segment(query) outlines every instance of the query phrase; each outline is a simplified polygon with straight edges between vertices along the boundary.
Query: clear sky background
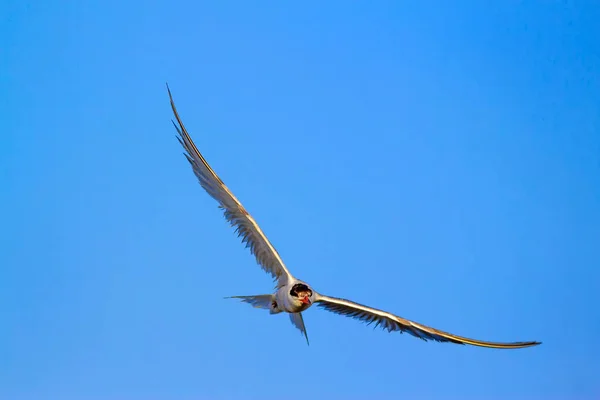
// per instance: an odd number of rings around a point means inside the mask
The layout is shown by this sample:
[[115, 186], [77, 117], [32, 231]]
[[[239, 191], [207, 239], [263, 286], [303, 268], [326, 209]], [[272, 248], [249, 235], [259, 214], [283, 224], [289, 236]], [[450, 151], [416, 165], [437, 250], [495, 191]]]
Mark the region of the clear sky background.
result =
[[[598, 399], [600, 395], [600, 315], [600, 13], [598, 2], [502, 1], [255, 2], [7, 0], [0, 5], [0, 224], [0, 399], [144, 399]], [[285, 315], [274, 316], [223, 296], [268, 293], [274, 286], [222, 217], [215, 202], [200, 188], [177, 143], [165, 85], [167, 80], [188, 130], [213, 167], [257, 220], [293, 272], [325, 294], [349, 298], [460, 335], [496, 341], [542, 340], [541, 347], [508, 351], [424, 342], [407, 335], [390, 334], [314, 307], [305, 313], [310, 347]]]

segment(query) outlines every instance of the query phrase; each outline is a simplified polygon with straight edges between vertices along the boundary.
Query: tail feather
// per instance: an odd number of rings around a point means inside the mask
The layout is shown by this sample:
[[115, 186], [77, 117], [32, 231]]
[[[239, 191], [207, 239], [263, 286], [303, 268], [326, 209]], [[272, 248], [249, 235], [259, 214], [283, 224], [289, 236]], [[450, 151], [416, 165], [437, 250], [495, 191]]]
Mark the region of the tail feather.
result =
[[270, 310], [272, 305], [274, 295], [270, 294], [265, 295], [243, 296], [230, 296], [224, 298], [230, 298], [239, 299], [243, 302], [250, 303], [253, 307], [258, 308], [266, 309]]
[[[263, 295], [243, 296], [233, 296], [225, 297], [225, 299], [238, 299], [242, 301], [251, 305], [256, 308], [260, 308], [270, 310], [271, 314], [277, 314], [283, 312], [275, 307], [274, 308], [275, 296], [272, 294], [267, 294]], [[305, 326], [302, 315], [301, 313], [289, 313], [290, 320], [292, 323], [303, 335], [306, 339], [308, 345], [309, 341]]]
[[301, 331], [301, 333], [305, 336], [307, 343], [308, 346], [309, 344], [309, 340], [307, 334], [307, 333], [303, 319], [302, 313], [290, 313], [289, 315], [292, 323], [295, 327]]

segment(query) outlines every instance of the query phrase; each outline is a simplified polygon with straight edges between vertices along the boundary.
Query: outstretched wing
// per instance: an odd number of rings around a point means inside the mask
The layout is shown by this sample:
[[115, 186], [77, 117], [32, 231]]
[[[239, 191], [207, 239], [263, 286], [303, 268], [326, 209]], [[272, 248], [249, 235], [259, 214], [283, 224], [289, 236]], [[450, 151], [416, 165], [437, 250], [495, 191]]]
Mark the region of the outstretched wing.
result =
[[425, 341], [430, 340], [441, 342], [450, 342], [458, 344], [466, 344], [484, 347], [504, 349], [513, 349], [529, 347], [541, 344], [541, 342], [530, 341], [528, 342], [514, 342], [504, 343], [483, 341], [462, 337], [435, 329], [397, 316], [390, 313], [369, 307], [344, 299], [320, 295], [313, 301], [318, 306], [334, 313], [347, 316], [367, 322], [369, 324], [375, 322], [377, 327], [380, 325], [389, 332], [394, 331], [407, 332], [412, 335]]
[[295, 327], [301, 331], [301, 332], [305, 337], [308, 345], [309, 345], [309, 341], [304, 323], [302, 314], [300, 313], [289, 313], [290, 319], [292, 323]]
[[277, 287], [284, 286], [291, 276], [277, 251], [252, 217], [209, 165], [192, 140], [178, 114], [168, 85], [167, 85], [171, 106], [178, 124], [173, 123], [179, 135], [177, 138], [186, 151], [185, 155], [190, 164], [200, 184], [210, 196], [214, 198], [219, 204], [219, 208], [223, 209], [225, 217], [236, 230], [238, 234], [254, 256], [264, 271], [271, 274], [277, 281]]

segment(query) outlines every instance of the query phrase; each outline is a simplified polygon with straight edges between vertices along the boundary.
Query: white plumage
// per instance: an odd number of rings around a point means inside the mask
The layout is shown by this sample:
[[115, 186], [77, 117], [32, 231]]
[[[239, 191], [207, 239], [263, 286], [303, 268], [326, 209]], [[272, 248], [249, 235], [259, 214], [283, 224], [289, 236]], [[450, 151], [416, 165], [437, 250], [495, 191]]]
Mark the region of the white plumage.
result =
[[178, 114], [170, 91], [167, 85], [172, 109], [178, 124], [173, 123], [179, 135], [178, 139], [185, 150], [185, 154], [200, 184], [210, 196], [214, 198], [224, 212], [225, 217], [236, 230], [263, 270], [272, 275], [276, 283], [276, 292], [271, 294], [248, 296], [231, 296], [259, 308], [268, 309], [273, 314], [284, 312], [288, 313], [293, 324], [304, 334], [308, 344], [308, 339], [302, 313], [314, 304], [331, 312], [361, 320], [370, 324], [374, 323], [389, 331], [406, 332], [420, 339], [504, 349], [513, 349], [534, 346], [542, 343], [534, 341], [505, 343], [482, 341], [459, 336], [438, 330], [400, 317], [393, 314], [344, 299], [323, 295], [317, 292], [306, 283], [295, 278], [288, 270], [277, 251], [252, 217], [209, 165], [192, 140]]

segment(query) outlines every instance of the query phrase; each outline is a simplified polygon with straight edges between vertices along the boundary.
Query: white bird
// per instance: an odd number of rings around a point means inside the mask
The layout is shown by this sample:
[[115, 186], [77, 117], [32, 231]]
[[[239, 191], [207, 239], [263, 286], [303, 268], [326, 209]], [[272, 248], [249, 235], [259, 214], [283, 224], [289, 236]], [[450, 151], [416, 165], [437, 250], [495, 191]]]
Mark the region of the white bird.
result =
[[518, 342], [492, 342], [477, 340], [459, 336], [435, 329], [381, 310], [362, 305], [345, 299], [327, 296], [319, 293], [306, 283], [294, 277], [286, 267], [281, 257], [253, 218], [209, 165], [192, 140], [178, 114], [169, 88], [167, 83], [171, 106], [178, 125], [172, 121], [179, 135], [177, 138], [185, 150], [184, 154], [189, 162], [200, 184], [219, 204], [219, 208], [223, 210], [225, 218], [230, 222], [265, 272], [270, 273], [276, 282], [275, 293], [249, 296], [232, 296], [226, 298], [235, 298], [259, 308], [270, 310], [270, 314], [288, 313], [293, 325], [300, 330], [309, 344], [302, 313], [314, 304], [332, 312], [361, 320], [370, 324], [374, 322], [390, 332], [393, 331], [406, 332], [420, 339], [503, 349], [513, 349], [529, 347], [542, 344], [536, 341]]

